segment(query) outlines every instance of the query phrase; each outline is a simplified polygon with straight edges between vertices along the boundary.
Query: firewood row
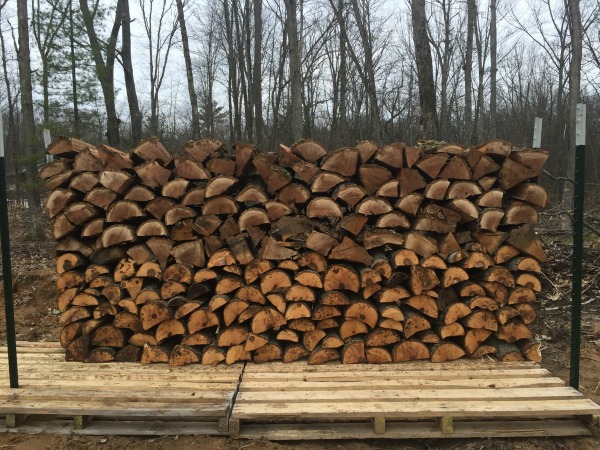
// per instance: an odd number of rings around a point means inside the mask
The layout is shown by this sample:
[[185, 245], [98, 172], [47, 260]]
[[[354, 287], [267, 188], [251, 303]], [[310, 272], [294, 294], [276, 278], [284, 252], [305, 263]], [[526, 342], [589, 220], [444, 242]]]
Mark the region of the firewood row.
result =
[[547, 192], [535, 182], [548, 156], [546, 151], [513, 148], [509, 142], [495, 140], [470, 148], [445, 143], [410, 147], [398, 142], [381, 147], [366, 141], [332, 152], [312, 139], [281, 147], [278, 153], [260, 153], [254, 145], [237, 142], [229, 151], [216, 139], [188, 142], [178, 156], [172, 156], [156, 138], [143, 142], [128, 154], [105, 145], [94, 146], [76, 139], [60, 138], [47, 151], [56, 158], [39, 172], [49, 191], [45, 207], [56, 243], [57, 301], [62, 329], [60, 336], [67, 360], [93, 362], [121, 361], [164, 362], [174, 365], [307, 360], [310, 365], [339, 360], [343, 363], [385, 363], [418, 360], [444, 361], [489, 356], [502, 361], [541, 360], [539, 346], [530, 327], [536, 320], [536, 295], [541, 289], [539, 274], [546, 257], [534, 230], [539, 211], [548, 205]]

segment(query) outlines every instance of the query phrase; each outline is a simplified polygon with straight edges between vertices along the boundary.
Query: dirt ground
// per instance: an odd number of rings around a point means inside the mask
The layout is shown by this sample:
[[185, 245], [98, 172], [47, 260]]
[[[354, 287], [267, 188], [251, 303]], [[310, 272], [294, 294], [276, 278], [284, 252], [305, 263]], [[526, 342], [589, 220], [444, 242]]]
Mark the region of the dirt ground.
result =
[[[600, 438], [486, 439], [330, 441], [282, 442], [231, 440], [226, 438], [185, 436], [153, 438], [135, 437], [96, 437], [16, 434], [0, 433], [0, 449], [30, 450], [39, 449], [66, 449], [73, 450], [97, 448], [112, 450], [139, 448], [153, 450], [170, 448], [222, 450], [237, 449], [253, 449], [276, 450], [282, 449], [325, 450], [347, 449], [352, 450], [390, 449], [423, 450], [439, 449], [482, 450], [490, 449], [559, 450], [583, 450], [600, 449]], [[21, 228], [15, 226], [11, 243], [17, 340], [36, 341], [57, 341], [59, 334], [58, 317], [54, 305], [56, 276], [54, 271], [51, 239], [41, 242], [28, 242], [20, 236]], [[540, 230], [550, 262], [543, 266], [543, 290], [538, 307], [538, 322], [535, 327], [538, 338], [542, 340], [543, 366], [566, 381], [569, 375], [570, 315], [570, 263], [571, 249], [568, 243], [568, 234]], [[584, 269], [581, 374], [580, 391], [600, 404], [600, 300], [600, 238], [590, 235], [586, 241]], [[6, 338], [4, 314], [0, 309], [0, 343], [4, 343]], [[548, 222], [545, 230], [557, 229]]]

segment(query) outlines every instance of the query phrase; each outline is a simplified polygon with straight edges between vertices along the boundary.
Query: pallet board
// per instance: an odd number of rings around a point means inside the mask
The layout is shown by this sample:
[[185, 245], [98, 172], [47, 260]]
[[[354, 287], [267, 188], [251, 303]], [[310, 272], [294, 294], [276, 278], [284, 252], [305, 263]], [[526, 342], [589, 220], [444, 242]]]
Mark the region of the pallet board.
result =
[[600, 412], [600, 407], [534, 363], [497, 363], [490, 361], [469, 361], [465, 360], [445, 364], [417, 363], [373, 367], [365, 365], [327, 365], [316, 368], [300, 364], [273, 363], [247, 366], [235, 401], [230, 424], [231, 434], [242, 438], [293, 439], [386, 438], [541, 436], [564, 436], [590, 434], [590, 430], [581, 422]]
[[[33, 346], [29, 343], [20, 343], [18, 349], [19, 377], [20, 387], [16, 389], [0, 388], [0, 413], [7, 415], [5, 427], [25, 432], [43, 432], [94, 434], [150, 435], [181, 434], [227, 434], [229, 417], [243, 368], [241, 364], [213, 368], [204, 366], [172, 367], [165, 364], [145, 366], [135, 363], [88, 364], [65, 362], [63, 349], [52, 343], [41, 343]], [[8, 386], [8, 370], [5, 347], [0, 352], [0, 372], [4, 386]]]
[[[332, 365], [309, 366], [304, 362], [255, 364], [209, 367], [198, 365], [171, 367], [165, 364], [142, 366], [136, 363], [84, 364], [64, 361], [64, 351], [54, 343], [22, 343], [18, 347], [20, 389], [0, 388], [0, 413], [6, 417], [0, 424], [0, 431], [96, 435], [227, 435], [244, 438], [265, 438], [275, 440], [320, 439], [472, 437], [576, 436], [592, 434], [585, 422], [600, 413], [600, 407], [535, 363], [497, 363], [493, 361], [461, 360], [443, 364], [409, 363], [394, 365]], [[3, 386], [8, 386], [7, 348], [0, 348], [0, 375]]]

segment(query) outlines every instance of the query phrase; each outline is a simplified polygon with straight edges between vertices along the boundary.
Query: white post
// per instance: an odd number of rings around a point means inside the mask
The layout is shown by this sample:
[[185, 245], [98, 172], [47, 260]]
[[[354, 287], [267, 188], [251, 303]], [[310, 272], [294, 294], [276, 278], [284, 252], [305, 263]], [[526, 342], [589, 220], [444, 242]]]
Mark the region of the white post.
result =
[[[5, 154], [4, 147], [4, 141], [3, 122], [3, 118], [1, 110], [0, 113], [0, 157], [4, 159]], [[1, 173], [0, 176], [2, 175]]]
[[540, 117], [536, 117], [534, 123], [533, 147], [534, 149], [538, 149], [541, 147], [541, 143], [542, 127], [543, 119]]
[[576, 139], [575, 146], [585, 145], [586, 135], [586, 104], [578, 103], [576, 109]]
[[[43, 131], [44, 143], [46, 151], [47, 150], [51, 142], [51, 135], [50, 130], [45, 128]], [[47, 153], [46, 158], [47, 162], [52, 162], [54, 159], [53, 155], [48, 155]]]

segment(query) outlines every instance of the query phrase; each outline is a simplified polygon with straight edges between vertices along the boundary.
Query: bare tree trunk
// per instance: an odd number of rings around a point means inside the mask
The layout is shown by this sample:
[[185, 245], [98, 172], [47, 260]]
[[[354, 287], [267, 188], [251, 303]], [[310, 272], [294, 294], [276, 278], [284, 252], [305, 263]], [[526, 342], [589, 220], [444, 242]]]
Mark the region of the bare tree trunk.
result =
[[31, 238], [44, 238], [44, 228], [42, 219], [40, 191], [37, 182], [37, 160], [38, 156], [35, 145], [35, 127], [33, 106], [29, 35], [27, 0], [17, 0], [17, 5], [19, 49], [18, 56], [22, 119], [22, 147], [27, 158], [26, 173], [26, 179], [28, 184], [27, 195], [29, 217], [30, 223], [27, 229]]
[[475, 35], [478, 66], [478, 74], [477, 99], [475, 108], [474, 121], [473, 140], [477, 141], [482, 138], [484, 131], [484, 87], [485, 65], [485, 61], [487, 58], [487, 40], [483, 41], [485, 37], [477, 19], [475, 25]]
[[490, 138], [495, 138], [497, 134], [497, 52], [497, 37], [496, 0], [490, 0], [490, 57], [491, 61], [490, 70]]
[[[568, 135], [569, 137], [566, 150], [566, 176], [574, 180], [575, 178], [576, 109], [580, 96], [580, 88], [582, 53], [582, 28], [580, 7], [579, 0], [567, 0], [570, 19], [571, 49], [571, 58], [569, 72], [569, 108]], [[572, 209], [574, 193], [572, 183], [564, 183], [564, 188], [561, 201], [562, 209], [568, 211]]]
[[472, 117], [472, 76], [473, 54], [473, 36], [477, 11], [477, 4], [476, 0], [467, 0], [467, 36], [466, 41], [465, 68], [465, 76], [464, 80], [465, 86], [465, 131], [464, 135], [465, 143], [469, 145], [473, 143], [473, 137], [472, 128], [473, 124]]
[[420, 129], [419, 136], [421, 139], [428, 138], [434, 138], [437, 133], [436, 100], [436, 96], [433, 73], [433, 66], [427, 31], [427, 21], [425, 9], [425, 0], [412, 0], [412, 16], [413, 36], [417, 69], [420, 103]]
[[31, 29], [37, 48], [39, 55], [42, 84], [42, 100], [43, 120], [44, 126], [49, 126], [50, 122], [50, 89], [49, 85], [51, 72], [53, 70], [52, 63], [54, 52], [57, 48], [59, 44], [57, 42], [58, 35], [67, 16], [67, 9], [58, 3], [47, 2], [48, 9], [44, 10], [40, 1], [31, 1]]
[[177, 0], [178, 20], [181, 34], [183, 51], [186, 69], [187, 82], [191, 108], [192, 118], [192, 134], [194, 139], [200, 139], [200, 120], [198, 110], [198, 99], [195, 88], [194, 82], [192, 65], [189, 46], [189, 41], [184, 13], [183, 0]]
[[252, 45], [252, 28], [251, 13], [253, 0], [245, 0], [242, 21], [244, 36], [244, 41], [242, 47], [243, 51], [241, 53], [244, 57], [239, 63], [245, 63], [244, 68], [245, 77], [247, 86], [245, 90], [246, 108], [246, 134], [250, 142], [255, 142], [254, 99], [253, 65], [252, 60], [253, 56]]
[[[157, 137], [159, 134], [159, 128], [160, 106], [159, 97], [167, 66], [170, 52], [173, 46], [173, 41], [177, 28], [178, 19], [173, 15], [173, 4], [166, 0], [139, 0], [140, 9], [148, 43], [149, 56], [150, 98], [150, 132]], [[160, 8], [154, 9], [157, 2]]]
[[331, 56], [331, 62], [332, 72], [334, 71], [335, 63], [339, 62], [337, 69], [337, 74], [333, 82], [332, 121], [331, 127], [330, 144], [331, 147], [339, 147], [347, 136], [345, 136], [345, 129], [347, 109], [347, 85], [348, 81], [347, 66], [346, 29], [345, 24], [346, 16], [344, 0], [338, 0], [336, 13], [336, 17], [338, 22], [338, 45], [339, 57]]
[[292, 139], [295, 141], [302, 139], [303, 128], [302, 117], [302, 103], [301, 51], [298, 32], [298, 24], [296, 12], [297, 8], [297, 0], [285, 0], [286, 10], [286, 27], [289, 45], [289, 56], [290, 88], [291, 91], [290, 102]]
[[352, 5], [353, 11], [360, 36], [364, 54], [364, 68], [367, 93], [369, 101], [369, 108], [372, 131], [372, 135], [374, 139], [378, 140], [382, 138], [381, 127], [381, 120], [376, 89], [375, 74], [375, 70], [373, 56], [373, 45], [371, 37], [371, 32], [367, 18], [362, 14], [357, 0], [352, 0]]
[[42, 58], [41, 71], [42, 69], [42, 80], [43, 102], [43, 120], [44, 126], [48, 126], [50, 122], [49, 99], [49, 66], [48, 68], [49, 61]]
[[273, 149], [277, 147], [278, 143], [281, 142], [280, 119], [280, 112], [283, 94], [285, 86], [284, 74], [286, 58], [285, 56], [288, 52], [288, 38], [287, 33], [284, 32], [282, 38], [281, 49], [277, 66], [277, 70], [274, 75], [276, 83], [272, 90], [271, 96], [272, 100], [273, 116], [272, 132], [269, 144], [269, 149]]
[[104, 98], [107, 117], [107, 137], [109, 145], [118, 147], [120, 143], [119, 126], [120, 121], [117, 116], [116, 109], [114, 83], [114, 65], [116, 54], [116, 46], [121, 24], [121, 14], [122, 0], [118, 1], [115, 16], [115, 20], [108, 41], [106, 52], [106, 62], [102, 55], [102, 44], [97, 36], [93, 21], [94, 19], [89, 8], [87, 0], [79, 0], [81, 10], [91, 48], [92, 55], [94, 60], [97, 76], [100, 82]]
[[241, 117], [239, 105], [239, 91], [237, 69], [237, 61], [235, 57], [235, 45], [233, 33], [233, 22], [231, 16], [231, 12], [229, 8], [229, 0], [223, 0], [223, 8], [227, 43], [228, 77], [228, 90], [230, 118], [230, 140], [233, 141], [242, 138], [241, 125]]
[[444, 37], [442, 46], [432, 41], [431, 43], [436, 51], [441, 73], [440, 92], [439, 135], [444, 139], [448, 139], [449, 124], [450, 118], [450, 108], [448, 98], [450, 71], [450, 63], [454, 46], [451, 41], [451, 13], [452, 1], [441, 0], [441, 4], [443, 19], [443, 31]]
[[132, 134], [131, 138], [133, 146], [137, 145], [140, 141], [142, 137], [142, 115], [139, 108], [132, 63], [131, 46], [131, 34], [130, 23], [131, 21], [129, 9], [129, 0], [122, 0], [122, 44], [121, 55], [124, 72], [124, 76], [131, 119]]
[[[4, 38], [4, 34], [0, 32], [0, 48], [2, 52], [2, 65], [6, 92], [8, 112], [8, 121], [6, 147], [6, 167], [12, 167], [15, 174], [15, 183], [17, 198], [20, 198], [21, 190], [19, 173], [20, 171], [20, 165], [16, 157], [18, 150], [18, 127], [15, 109], [15, 100], [9, 74], [8, 63]], [[0, 139], [4, 137], [0, 136]]]
[[235, 28], [236, 46], [236, 50], [240, 88], [242, 105], [244, 109], [244, 131], [243, 138], [252, 141], [253, 139], [253, 107], [251, 97], [251, 80], [248, 79], [251, 75], [247, 58], [249, 53], [248, 42], [248, 20], [247, 15], [248, 11], [249, 1], [245, 1], [246, 5], [244, 11], [240, 11], [240, 6], [238, 1], [234, 0], [232, 11]]
[[[340, 41], [340, 57], [339, 80], [339, 132], [338, 136], [339, 140], [337, 144], [341, 145], [345, 137], [347, 129], [347, 106], [348, 84], [348, 62], [346, 40], [342, 35]], [[343, 5], [343, 0], [339, 0], [339, 4]]]
[[77, 66], [75, 50], [75, 45], [74, 22], [72, 2], [69, 2], [69, 37], [71, 64], [71, 81], [73, 101], [73, 131], [76, 136], [80, 137], [80, 131], [81, 123], [79, 111], [78, 86], [77, 85], [77, 74], [76, 72]]
[[411, 69], [408, 87], [408, 108], [407, 115], [410, 121], [408, 125], [409, 129], [409, 133], [408, 134], [409, 138], [406, 142], [414, 142], [415, 138], [414, 137], [414, 133], [415, 129], [413, 119], [414, 121], [414, 117], [413, 113], [414, 109], [413, 105], [414, 99], [414, 73]]
[[262, 10], [262, 0], [253, 0], [254, 26], [254, 59], [253, 64], [252, 87], [254, 106], [255, 140], [260, 149], [264, 144], [264, 126], [262, 110], [263, 109], [262, 102], [262, 35], [263, 31]]

